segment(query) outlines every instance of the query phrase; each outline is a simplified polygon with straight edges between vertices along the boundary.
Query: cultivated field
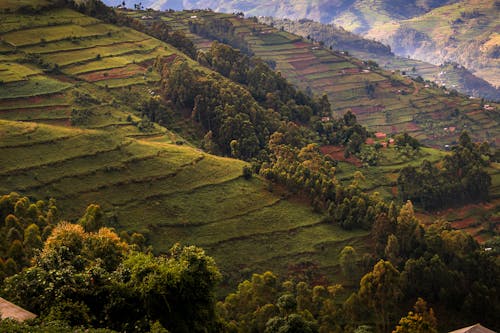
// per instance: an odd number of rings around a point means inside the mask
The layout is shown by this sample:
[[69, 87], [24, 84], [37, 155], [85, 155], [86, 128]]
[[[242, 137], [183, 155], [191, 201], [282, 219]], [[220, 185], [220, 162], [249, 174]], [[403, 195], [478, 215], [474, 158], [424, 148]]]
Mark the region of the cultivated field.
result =
[[156, 252], [167, 251], [174, 242], [201, 245], [215, 258], [223, 272], [229, 288], [251, 273], [272, 270], [281, 275], [300, 274], [303, 267], [316, 267], [315, 278], [336, 280], [338, 268], [337, 257], [344, 245], [354, 245], [361, 254], [366, 247], [366, 232], [346, 232], [335, 226], [324, 223], [322, 215], [314, 212], [307, 203], [287, 196], [279, 189], [271, 189], [268, 183], [256, 176], [247, 181], [241, 176], [245, 162], [210, 155], [192, 147], [180, 136], [159, 125], [151, 125], [145, 129], [139, 110], [140, 104], [159, 93], [159, 75], [150, 67], [158, 56], [185, 56], [170, 46], [134, 30], [112, 26], [67, 9], [54, 9], [31, 15], [0, 14], [0, 21], [10, 23], [0, 30], [0, 132], [0, 194], [16, 191], [37, 199], [56, 198], [63, 218], [75, 221], [89, 203], [98, 203], [103, 207], [110, 225], [120, 230], [144, 232]]

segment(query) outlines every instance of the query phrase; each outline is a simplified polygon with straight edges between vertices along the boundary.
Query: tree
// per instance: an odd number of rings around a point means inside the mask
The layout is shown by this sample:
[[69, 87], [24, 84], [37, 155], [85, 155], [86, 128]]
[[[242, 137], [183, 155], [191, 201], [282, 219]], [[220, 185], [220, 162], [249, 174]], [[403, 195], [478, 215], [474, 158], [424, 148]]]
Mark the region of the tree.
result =
[[274, 317], [269, 320], [266, 324], [265, 333], [312, 333], [317, 332], [317, 327], [315, 323], [306, 320], [301, 316], [297, 314], [292, 314], [284, 318], [278, 317]]
[[350, 246], [345, 246], [341, 251], [339, 259], [341, 268], [344, 275], [347, 279], [352, 280], [354, 277], [356, 273], [357, 269], [356, 260], [357, 262], [357, 254], [354, 248]]
[[87, 232], [97, 232], [100, 228], [104, 226], [104, 221], [105, 217], [103, 212], [100, 206], [96, 204], [92, 204], [87, 207], [84, 215], [78, 222], [83, 228]]
[[427, 304], [422, 298], [418, 298], [418, 299], [414, 306], [414, 311], [410, 311], [407, 316], [401, 318], [393, 333], [437, 333], [437, 321], [434, 314], [433, 308], [427, 309]]
[[361, 280], [358, 295], [360, 299], [373, 313], [379, 332], [386, 332], [392, 321], [401, 293], [399, 278], [400, 274], [398, 270], [388, 261], [380, 260], [374, 267], [372, 271], [366, 274]]

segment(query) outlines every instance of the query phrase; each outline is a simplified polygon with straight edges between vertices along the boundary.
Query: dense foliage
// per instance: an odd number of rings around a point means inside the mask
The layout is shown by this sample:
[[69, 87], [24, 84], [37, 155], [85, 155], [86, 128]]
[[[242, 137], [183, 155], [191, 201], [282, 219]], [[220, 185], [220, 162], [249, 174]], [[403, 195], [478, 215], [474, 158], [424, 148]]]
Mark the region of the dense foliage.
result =
[[442, 169], [425, 160], [419, 168], [409, 166], [402, 169], [397, 181], [399, 194], [403, 200], [411, 200], [426, 209], [433, 209], [489, 199], [489, 188], [491, 184], [491, 178], [484, 169], [489, 163], [491, 155], [487, 144], [478, 145], [473, 143], [465, 131], [460, 137], [458, 145], [453, 148], [451, 155], [445, 157], [442, 163]]
[[[107, 328], [119, 331], [148, 331], [155, 327], [162, 327], [175, 332], [220, 332], [214, 311], [214, 289], [220, 277], [214, 261], [198, 248], [175, 245], [166, 256], [156, 257], [149, 253], [138, 252], [142, 239], [136, 234], [130, 236], [130, 244], [121, 239], [113, 230], [102, 226], [103, 218], [99, 205], [91, 205], [77, 224], [62, 222], [53, 228], [40, 253], [35, 256], [32, 266], [4, 280], [2, 295], [12, 301], [39, 315], [44, 322], [61, 322], [53, 327], [63, 330], [64, 325]], [[15, 325], [7, 322], [1, 325], [11, 325], [14, 331]], [[42, 325], [38, 328], [43, 332], [46, 328]]]
[[51, 232], [53, 227], [58, 221], [58, 211], [55, 205], [55, 200], [31, 202], [29, 198], [21, 196], [15, 192], [10, 194], [0, 197], [0, 273], [1, 277], [9, 276], [18, 272], [24, 267], [28, 266], [33, 255], [37, 253], [37, 250], [41, 249], [45, 240]]

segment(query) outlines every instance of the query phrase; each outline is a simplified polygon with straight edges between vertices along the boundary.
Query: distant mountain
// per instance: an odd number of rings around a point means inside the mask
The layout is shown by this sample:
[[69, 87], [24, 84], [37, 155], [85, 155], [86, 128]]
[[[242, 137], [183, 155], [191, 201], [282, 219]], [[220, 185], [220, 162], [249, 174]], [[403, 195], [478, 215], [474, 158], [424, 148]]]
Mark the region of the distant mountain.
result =
[[[181, 9], [210, 8], [218, 12], [243, 12], [247, 15], [256, 16], [270, 16], [283, 18], [298, 19], [306, 18], [325, 23], [335, 22], [357, 32], [363, 32], [368, 30], [375, 24], [397, 20], [406, 19], [423, 14], [442, 5], [458, 2], [454, 0], [332, 0], [320, 0], [316, 1], [308, 0], [287, 0], [283, 1], [275, 0], [231, 0], [227, 1], [217, 0], [156, 0], [132, 1], [128, 0], [125, 5], [131, 7], [140, 2], [144, 8], [150, 8], [162, 10], [171, 9], [177, 10]], [[115, 6], [121, 4], [122, 0], [104, 0], [106, 4]]]
[[435, 65], [431, 63], [395, 55], [389, 46], [373, 40], [364, 38], [333, 24], [324, 24], [306, 19], [299, 20], [277, 19], [270, 17], [264, 17], [259, 19], [262, 22], [298, 35], [320, 42], [333, 49], [347, 51], [351, 54], [363, 60], [373, 60], [386, 69], [393, 70], [398, 70], [414, 77], [420, 76], [426, 80], [430, 80], [469, 95], [499, 101], [500, 97], [500, 89], [472, 73], [461, 65], [451, 62], [446, 62], [441, 65]]
[[465, 0], [458, 3], [438, 8], [422, 16], [398, 22], [392, 22], [373, 28], [367, 32], [366, 36], [389, 44], [394, 52], [400, 55], [408, 56], [436, 64], [441, 64], [447, 61], [459, 63], [469, 69], [474, 73], [496, 86], [500, 86], [500, 1], [488, 0]]

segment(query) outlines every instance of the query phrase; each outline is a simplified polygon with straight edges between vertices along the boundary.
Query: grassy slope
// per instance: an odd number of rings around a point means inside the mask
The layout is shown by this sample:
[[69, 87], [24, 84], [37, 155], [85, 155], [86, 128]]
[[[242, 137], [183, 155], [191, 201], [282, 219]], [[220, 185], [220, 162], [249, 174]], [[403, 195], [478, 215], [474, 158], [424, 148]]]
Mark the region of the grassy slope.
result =
[[[337, 52], [331, 52], [316, 45], [304, 41], [298, 36], [228, 14], [218, 14], [205, 11], [195, 13], [198, 21], [213, 16], [230, 21], [236, 28], [236, 32], [248, 43], [255, 55], [267, 60], [276, 61], [276, 70], [280, 71], [288, 80], [305, 90], [311, 89], [316, 94], [326, 93], [330, 100], [336, 117], [350, 109], [358, 116], [358, 120], [372, 130], [393, 133], [407, 131], [425, 143], [439, 147], [452, 143], [463, 129], [467, 129], [476, 140], [488, 140], [500, 143], [498, 124], [499, 116], [499, 105], [494, 112], [483, 111], [478, 100], [470, 100], [462, 96], [452, 96], [438, 88], [426, 87], [398, 74], [375, 68], [370, 68], [361, 61]], [[189, 11], [164, 14], [175, 29], [183, 31], [192, 36], [188, 29], [188, 22], [194, 14]], [[209, 41], [197, 35], [195, 41], [201, 49], [206, 48]], [[372, 98], [367, 93], [366, 88], [371, 83], [376, 88]], [[458, 128], [453, 134], [443, 129], [450, 126]]]
[[[81, 215], [87, 204], [96, 202], [102, 205], [114, 226], [120, 229], [145, 232], [156, 251], [165, 251], [175, 242], [201, 245], [216, 259], [231, 287], [246, 274], [270, 269], [284, 276], [305, 265], [319, 266], [318, 275], [325, 274], [335, 280], [338, 254], [345, 244], [355, 245], [360, 253], [364, 252], [366, 232], [345, 232], [336, 227], [322, 223], [323, 216], [315, 213], [307, 204], [286, 199], [280, 191], [269, 192], [267, 183], [256, 177], [249, 181], [242, 179], [243, 161], [211, 156], [187, 145], [174, 144], [184, 139], [157, 125], [148, 132], [141, 132], [136, 125], [139, 120], [133, 106], [139, 102], [134, 96], [148, 96], [157, 89], [158, 78], [146, 70], [155, 56], [183, 55], [174, 48], [135, 31], [96, 22], [75, 12], [64, 9], [39, 13], [36, 17], [0, 14], [0, 22], [9, 22], [16, 27], [16, 35], [10, 29], [0, 33], [0, 39], [7, 35], [12, 44], [4, 43], [0, 56], [0, 76], [3, 82], [0, 91], [0, 193], [15, 191], [40, 199], [56, 197], [64, 218], [74, 219]], [[24, 47], [12, 48], [18, 42], [12, 36], [34, 36], [23, 31], [44, 31], [49, 24], [53, 41], [31, 39]], [[36, 52], [45, 66], [51, 68], [57, 63], [61, 72], [57, 75], [44, 72], [40, 64], [20, 62]], [[81, 128], [69, 126], [72, 109], [90, 112]], [[116, 73], [116, 68], [130, 69], [130, 73], [125, 70], [120, 77], [108, 78]], [[25, 22], [39, 22], [35, 29]], [[77, 25], [76, 29], [66, 29], [68, 24]], [[130, 44], [145, 45], [136, 49]]]
[[[367, 36], [390, 44], [397, 53], [412, 54], [414, 58], [420, 59], [434, 63], [441, 63], [448, 60], [457, 62], [472, 70], [476, 75], [483, 78], [496, 86], [500, 85], [499, 76], [500, 60], [493, 55], [500, 46], [500, 38], [498, 32], [498, 23], [500, 16], [500, 7], [492, 0], [463, 0], [458, 3], [438, 8], [424, 15], [407, 20], [380, 25], [368, 32]], [[400, 46], [396, 39], [399, 27], [413, 29], [427, 36], [431, 42], [419, 47], [418, 41], [411, 41], [406, 45]], [[471, 13], [475, 10], [479, 15], [471, 17], [462, 16], [462, 13]]]

